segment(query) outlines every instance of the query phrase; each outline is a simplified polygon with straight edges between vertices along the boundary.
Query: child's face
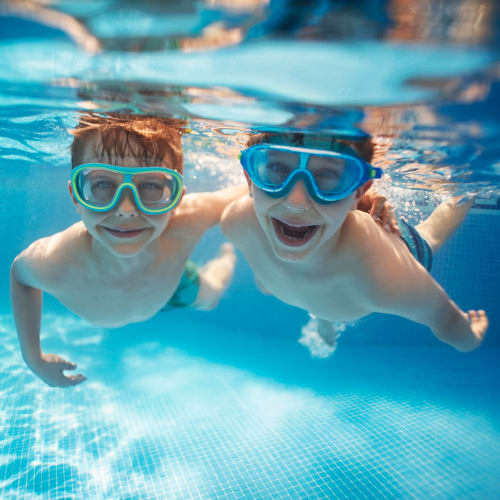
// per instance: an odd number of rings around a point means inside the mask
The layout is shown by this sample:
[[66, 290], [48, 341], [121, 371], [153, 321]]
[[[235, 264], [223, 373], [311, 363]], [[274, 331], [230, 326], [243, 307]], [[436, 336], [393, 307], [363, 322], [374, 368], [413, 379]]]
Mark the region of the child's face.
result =
[[[162, 214], [149, 215], [140, 211], [135, 202], [132, 192], [128, 189], [124, 189], [116, 205], [108, 212], [95, 212], [79, 204], [74, 197], [70, 186], [70, 193], [86, 228], [93, 237], [113, 254], [118, 257], [131, 257], [138, 254], [161, 235], [166, 228], [172, 215], [173, 211]], [[137, 167], [137, 161], [132, 158], [116, 158], [112, 163], [126, 167]], [[84, 163], [97, 163], [100, 161], [91, 155], [85, 155]]]
[[270, 243], [276, 257], [284, 261], [297, 262], [305, 260], [338, 232], [355, 202], [355, 193], [342, 200], [327, 204], [316, 203], [310, 196], [306, 186], [302, 180], [298, 180], [286, 196], [279, 198], [271, 197], [259, 189], [252, 183], [250, 187], [254, 201], [255, 211], [260, 224]]

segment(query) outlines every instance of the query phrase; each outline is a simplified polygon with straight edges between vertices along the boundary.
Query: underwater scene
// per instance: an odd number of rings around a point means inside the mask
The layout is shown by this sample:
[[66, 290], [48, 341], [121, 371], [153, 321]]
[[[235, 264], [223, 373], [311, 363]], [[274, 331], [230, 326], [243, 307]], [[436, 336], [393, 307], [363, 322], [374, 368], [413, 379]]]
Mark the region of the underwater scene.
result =
[[2, 0], [0, 6], [0, 279], [0, 499], [500, 499], [500, 58], [500, 4], [494, 0], [142, 0]]

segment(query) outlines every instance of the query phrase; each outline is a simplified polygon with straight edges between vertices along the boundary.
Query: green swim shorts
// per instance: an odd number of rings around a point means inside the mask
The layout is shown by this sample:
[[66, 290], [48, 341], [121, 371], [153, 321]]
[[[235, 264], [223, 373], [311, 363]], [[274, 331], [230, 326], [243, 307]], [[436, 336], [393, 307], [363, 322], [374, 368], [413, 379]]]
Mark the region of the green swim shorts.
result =
[[161, 311], [167, 311], [176, 308], [184, 308], [192, 306], [195, 302], [197, 298], [200, 286], [198, 268], [194, 262], [188, 260], [186, 263], [185, 268], [178, 286], [175, 292], [166, 305]]

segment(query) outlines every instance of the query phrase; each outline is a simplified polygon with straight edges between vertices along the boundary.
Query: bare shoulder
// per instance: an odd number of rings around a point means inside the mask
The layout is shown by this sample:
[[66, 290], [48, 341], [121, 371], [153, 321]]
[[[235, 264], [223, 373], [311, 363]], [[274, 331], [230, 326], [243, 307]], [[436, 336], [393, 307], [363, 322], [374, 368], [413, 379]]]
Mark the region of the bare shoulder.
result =
[[398, 236], [388, 232], [379, 225], [366, 213], [354, 211], [352, 225], [348, 227], [350, 242], [350, 248], [357, 262], [361, 285], [367, 296], [371, 298], [373, 308], [382, 312], [393, 309], [395, 304], [402, 300], [421, 300], [421, 296], [429, 291], [434, 285], [434, 281], [425, 268], [419, 264], [411, 254], [403, 241]]
[[188, 230], [190, 237], [201, 236], [207, 227], [203, 211], [203, 201], [198, 197], [204, 193], [193, 193], [184, 196], [180, 204], [177, 206], [172, 214], [172, 217], [163, 236], [168, 239], [181, 237], [185, 235]]
[[387, 243], [384, 237], [382, 230], [368, 214], [357, 210], [352, 210], [348, 215], [342, 226], [341, 231], [339, 245], [339, 249], [347, 253], [361, 265], [371, 266], [374, 259], [380, 258], [383, 254], [383, 250]]
[[82, 254], [89, 245], [89, 236], [83, 224], [79, 222], [58, 233], [35, 241], [15, 258], [12, 268], [18, 280], [27, 285], [44, 289], [56, 284], [60, 279], [64, 279], [64, 275], [67, 268], [81, 259]]
[[255, 212], [253, 206], [253, 200], [247, 194], [229, 204], [224, 211], [221, 218], [221, 227], [224, 234], [230, 239], [241, 239], [244, 235], [249, 235], [257, 222]]

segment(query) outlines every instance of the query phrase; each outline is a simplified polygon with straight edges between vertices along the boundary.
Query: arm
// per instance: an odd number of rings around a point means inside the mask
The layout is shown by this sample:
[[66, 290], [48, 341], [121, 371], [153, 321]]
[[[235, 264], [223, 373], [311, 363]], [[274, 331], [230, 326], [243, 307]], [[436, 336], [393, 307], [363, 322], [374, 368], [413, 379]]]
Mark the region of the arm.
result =
[[364, 193], [357, 204], [356, 209], [367, 213], [379, 224], [388, 231], [401, 236], [396, 216], [392, 206], [387, 202], [386, 198], [378, 193], [372, 188]]
[[35, 279], [28, 263], [29, 258], [21, 253], [14, 261], [11, 267], [10, 280], [11, 300], [15, 322], [23, 358], [30, 369], [46, 383], [51, 386], [68, 387], [82, 382], [86, 379], [82, 375], [70, 376], [64, 375], [63, 370], [70, 370], [75, 369], [76, 365], [54, 354], [46, 354], [42, 352], [40, 341], [40, 329], [42, 305], [42, 292]]
[[434, 280], [426, 270], [415, 262], [393, 264], [393, 268], [387, 267], [390, 271], [385, 273], [383, 280], [379, 280], [375, 309], [380, 312], [384, 312], [401, 316], [429, 327], [437, 338], [459, 350], [464, 352], [473, 350], [481, 344], [488, 328], [488, 321], [484, 311], [469, 311], [468, 315], [460, 309], [448, 296], [441, 286]]
[[196, 200], [196, 207], [197, 211], [206, 221], [208, 227], [218, 224], [225, 209], [229, 204], [248, 193], [248, 187], [246, 184], [242, 184], [213, 192], [198, 193], [194, 193], [190, 196]]

